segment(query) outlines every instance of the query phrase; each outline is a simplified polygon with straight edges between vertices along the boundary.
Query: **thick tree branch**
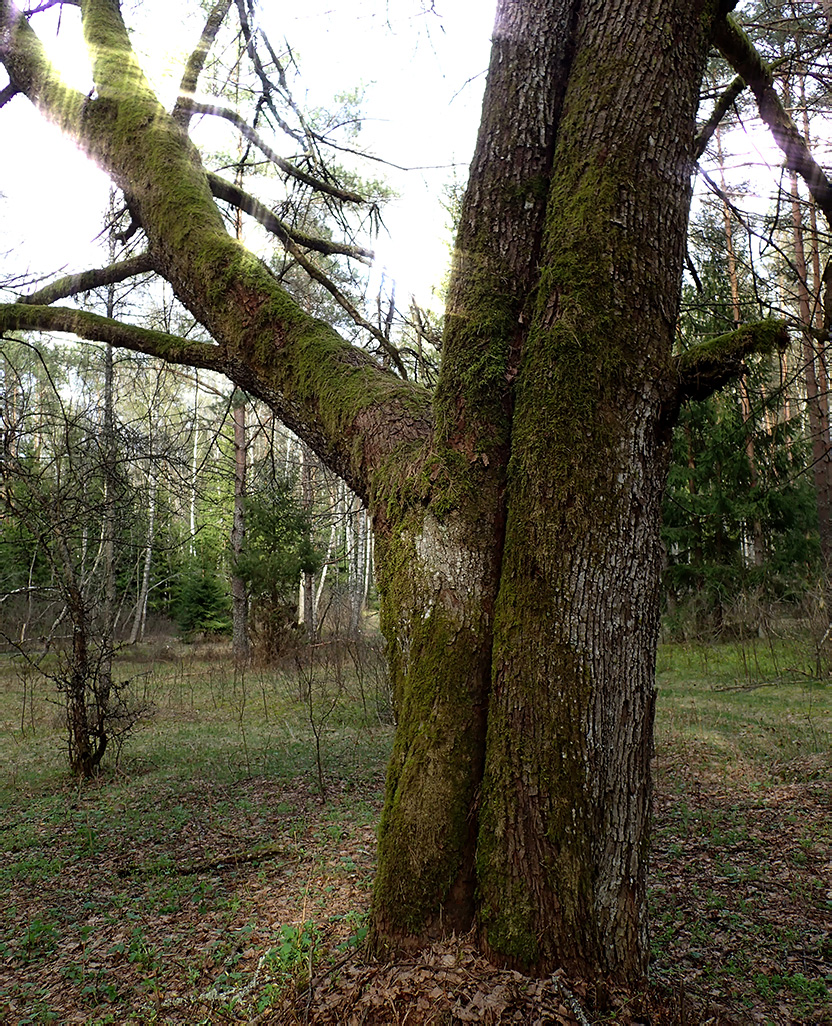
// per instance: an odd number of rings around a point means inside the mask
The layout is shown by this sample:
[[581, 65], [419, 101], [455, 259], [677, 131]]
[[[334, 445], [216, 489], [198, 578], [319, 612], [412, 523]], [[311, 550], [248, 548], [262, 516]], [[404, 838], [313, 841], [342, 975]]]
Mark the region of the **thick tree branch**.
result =
[[92, 269], [56, 280], [36, 292], [20, 297], [19, 302], [23, 304], [36, 305], [49, 305], [61, 299], [97, 288], [121, 282], [131, 277], [154, 270], [155, 266], [152, 257], [145, 253], [104, 268]]
[[179, 364], [222, 372], [225, 365], [224, 349], [220, 346], [188, 340], [162, 332], [142, 328], [85, 311], [62, 307], [19, 304], [0, 305], [0, 334], [18, 331], [49, 331], [73, 334], [85, 340], [103, 342]]
[[362, 204], [369, 202], [364, 197], [353, 191], [339, 188], [323, 181], [309, 174], [278, 155], [241, 116], [229, 108], [193, 101], [188, 104], [189, 112], [217, 116], [229, 121], [273, 163], [285, 173], [317, 191], [346, 202]]
[[[51, 67], [35, 34], [7, 0], [0, 0], [0, 58], [9, 70], [10, 78], [51, 121], [55, 122], [122, 188], [134, 217], [142, 226], [157, 270], [217, 345], [193, 343], [60, 308], [16, 304], [1, 311], [0, 328], [71, 331], [181, 363], [214, 369], [269, 404], [280, 419], [308, 443], [358, 494], [368, 498], [376, 472], [401, 445], [423, 444], [432, 432], [431, 394], [384, 369], [370, 353], [349, 344], [334, 329], [307, 314], [278, 283], [268, 267], [228, 233], [197, 150], [156, 97], [138, 63], [117, 4], [110, 0], [82, 0], [83, 26], [92, 61], [97, 96], [87, 97], [65, 87]], [[299, 246], [290, 241], [288, 249], [300, 264], [310, 265]]]
[[209, 14], [198, 44], [189, 58], [179, 88], [179, 96], [173, 109], [172, 118], [185, 129], [188, 125], [193, 111], [192, 98], [209, 52], [219, 30], [234, 0], [218, 0]]
[[805, 139], [786, 110], [774, 89], [772, 69], [758, 53], [751, 40], [731, 16], [714, 22], [713, 41], [737, 73], [748, 83], [756, 98], [761, 118], [769, 128], [777, 145], [784, 154], [786, 167], [801, 176], [814, 199], [832, 227], [832, 185], [814, 158]]
[[374, 257], [374, 252], [361, 247], [338, 243], [301, 232], [282, 221], [262, 203], [239, 187], [214, 174], [209, 174], [208, 178], [212, 193], [216, 197], [235, 206], [253, 217], [285, 245], [293, 243], [301, 247], [327, 255], [343, 255], [357, 259], [369, 264]]
[[24, 93], [50, 121], [69, 134], [77, 135], [87, 99], [82, 93], [66, 86], [50, 61], [42, 45], [25, 18], [10, 0], [0, 0], [0, 58], [10, 78], [10, 86], [3, 92], [7, 100], [14, 94], [10, 90]]
[[770, 319], [743, 326], [732, 332], [701, 342], [675, 358], [678, 376], [677, 399], [679, 404], [692, 400], [702, 401], [731, 381], [744, 375], [747, 370], [743, 360], [750, 355], [767, 355], [775, 351], [783, 351], [791, 343], [784, 322]]

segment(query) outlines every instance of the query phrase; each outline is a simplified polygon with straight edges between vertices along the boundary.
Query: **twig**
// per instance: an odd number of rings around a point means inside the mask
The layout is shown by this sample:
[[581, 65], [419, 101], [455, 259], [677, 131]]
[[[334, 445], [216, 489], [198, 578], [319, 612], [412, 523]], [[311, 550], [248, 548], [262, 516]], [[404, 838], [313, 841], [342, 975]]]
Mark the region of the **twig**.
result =
[[773, 680], [765, 681], [755, 681], [732, 685], [726, 685], [713, 688], [714, 692], [732, 692], [751, 691], [765, 687], [772, 687], [789, 684], [813, 682], [820, 683], [822, 679], [808, 674], [803, 676], [799, 681], [789, 677], [780, 677]]
[[[251, 865], [280, 856], [285, 856], [289, 854], [285, 849], [276, 845], [271, 845], [254, 851], [242, 852], [225, 855], [184, 866], [177, 866], [172, 871], [177, 875], [184, 876], [204, 873], [215, 869], [234, 868], [240, 865]], [[129, 866], [118, 869], [118, 876], [123, 877], [132, 875], [141, 871], [141, 867]]]
[[562, 970], [558, 970], [553, 974], [551, 978], [561, 998], [566, 1004], [572, 1012], [581, 1026], [591, 1026], [591, 1025], [583, 1010], [577, 997], [574, 993], [564, 982], [561, 975]]

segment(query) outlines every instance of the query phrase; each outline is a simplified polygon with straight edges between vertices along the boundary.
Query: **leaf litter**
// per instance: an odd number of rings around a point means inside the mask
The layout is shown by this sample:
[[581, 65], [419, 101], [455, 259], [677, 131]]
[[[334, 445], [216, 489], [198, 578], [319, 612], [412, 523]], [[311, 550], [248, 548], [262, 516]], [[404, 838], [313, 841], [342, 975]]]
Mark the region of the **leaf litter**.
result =
[[226, 787], [205, 780], [164, 789], [143, 786], [141, 777], [119, 785], [117, 800], [108, 781], [66, 790], [53, 813], [34, 819], [25, 798], [8, 810], [0, 840], [5, 849], [0, 897], [0, 1021], [12, 1023], [313, 1023], [322, 1026], [420, 1026], [470, 1023], [581, 1026], [583, 1022], [651, 1023], [655, 1026], [832, 1024], [832, 832], [828, 783], [812, 779], [763, 787], [692, 772], [681, 763], [660, 767], [656, 792], [650, 890], [653, 954], [647, 1009], [626, 1005], [607, 1017], [593, 1017], [593, 989], [581, 980], [532, 979], [488, 963], [465, 936], [435, 943], [416, 955], [385, 964], [366, 958], [361, 945], [370, 898], [382, 780], [343, 790], [322, 803], [305, 782], [284, 783], [257, 776]]

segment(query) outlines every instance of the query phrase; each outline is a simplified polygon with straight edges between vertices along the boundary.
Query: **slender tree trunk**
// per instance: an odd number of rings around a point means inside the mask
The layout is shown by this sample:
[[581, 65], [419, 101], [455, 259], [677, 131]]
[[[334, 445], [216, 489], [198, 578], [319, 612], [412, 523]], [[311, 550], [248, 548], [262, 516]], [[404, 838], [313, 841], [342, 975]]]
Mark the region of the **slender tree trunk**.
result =
[[145, 629], [155, 537], [155, 528], [157, 493], [157, 471], [155, 465], [151, 467], [148, 488], [148, 523], [140, 587], [133, 624], [130, 637], [130, 645], [134, 644], [139, 640], [143, 639]]
[[[306, 571], [301, 573], [300, 592], [300, 620], [304, 625], [310, 642], [316, 640], [318, 632], [317, 613], [317, 604], [315, 600], [314, 573]], [[314, 504], [313, 455], [305, 445], [301, 445], [301, 499], [302, 507], [307, 516], [311, 518]]]
[[351, 537], [349, 556], [349, 632], [351, 637], [356, 637], [360, 634], [364, 607], [366, 552], [365, 511], [362, 503], [357, 497], [353, 497], [348, 518]]
[[199, 375], [196, 371], [194, 381], [193, 434], [193, 444], [192, 449], [189, 512], [189, 552], [190, 556], [195, 556], [197, 488], [198, 454], [199, 448]]
[[[104, 380], [102, 441], [104, 500], [102, 514], [103, 601], [101, 611], [101, 630], [98, 672], [94, 674], [95, 728], [99, 751], [97, 761], [102, 757], [108, 738], [116, 621], [117, 615], [116, 547], [118, 502], [117, 442], [115, 408], [115, 366], [113, 345], [107, 344], [104, 351]], [[111, 263], [115, 261], [117, 249], [115, 235], [115, 191], [111, 190], [108, 216], [111, 226], [109, 236], [109, 255]], [[106, 316], [112, 319], [116, 314], [117, 301], [115, 284], [110, 284], [107, 289]]]
[[[816, 346], [813, 335], [811, 339], [812, 370], [806, 374], [807, 394], [814, 391], [814, 399], [809, 403], [810, 429], [814, 440], [816, 427], [820, 430], [825, 429], [824, 443], [826, 452], [819, 463], [820, 447], [816, 450], [813, 442], [813, 470], [818, 498], [819, 521], [824, 508], [828, 519], [825, 528], [821, 526], [821, 545], [824, 564], [827, 569], [827, 580], [832, 566], [832, 456], [830, 452], [831, 435], [829, 417], [829, 375], [825, 348]], [[811, 326], [828, 337], [827, 309], [828, 303], [824, 294], [825, 284], [820, 265], [820, 245], [817, 221], [817, 210], [814, 198], [809, 198], [810, 225], [809, 240], [814, 298], [812, 322], [805, 322], [807, 336]], [[808, 143], [811, 138], [805, 90], [805, 76], [801, 75], [799, 79], [804, 135]], [[805, 245], [799, 206], [795, 230]], [[804, 340], [804, 360], [808, 361], [809, 354]], [[793, 199], [793, 220], [795, 212]]]
[[804, 379], [807, 397], [807, 408], [812, 449], [812, 465], [819, 524], [821, 554], [825, 567], [832, 567], [832, 468], [829, 457], [830, 451], [829, 419], [824, 372], [818, 362], [812, 330], [814, 320], [807, 282], [807, 268], [805, 256], [803, 222], [796, 177], [792, 172], [790, 182], [795, 267], [798, 275], [797, 288], [798, 310], [803, 332]]
[[[732, 301], [732, 315], [734, 328], [739, 327], [742, 319], [736, 253], [734, 243], [732, 216], [727, 200], [723, 200], [722, 209], [726, 243], [729, 283]], [[753, 490], [757, 487], [758, 479], [753, 433], [755, 426], [749, 389], [745, 379], [741, 377], [738, 383], [740, 401], [740, 410], [746, 434], [746, 451], [749, 463], [750, 483]], [[765, 552], [765, 542], [759, 518], [753, 518], [751, 541], [753, 551], [752, 556], [754, 564], [759, 567], [763, 565]], [[720, 183], [724, 194], [726, 190], [720, 127], [716, 131], [717, 148], [719, 161]]]
[[[232, 410], [234, 433], [234, 499], [231, 538], [232, 559], [236, 562], [242, 554], [245, 536], [245, 512], [247, 445], [246, 438], [246, 399], [242, 392], [236, 391]], [[245, 664], [249, 656], [248, 619], [248, 597], [245, 582], [236, 572], [232, 572], [231, 579], [232, 611], [232, 646], [235, 663], [239, 666]]]

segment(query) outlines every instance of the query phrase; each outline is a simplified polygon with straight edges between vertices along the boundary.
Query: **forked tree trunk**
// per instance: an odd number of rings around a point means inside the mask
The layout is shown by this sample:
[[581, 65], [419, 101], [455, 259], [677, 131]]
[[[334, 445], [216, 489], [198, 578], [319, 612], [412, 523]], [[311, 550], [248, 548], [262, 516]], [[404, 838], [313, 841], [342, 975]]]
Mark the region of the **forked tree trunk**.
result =
[[[462, 212], [436, 393], [397, 379], [292, 302], [263, 265], [227, 234], [198, 155], [155, 98], [135, 62], [117, 4], [84, 0], [84, 28], [95, 59], [96, 95], [70, 94], [43, 68], [24, 28], [9, 60], [16, 84], [78, 140], [128, 193], [132, 215], [143, 225], [156, 268], [212, 337], [210, 345], [109, 325], [120, 343], [225, 374], [262, 400], [367, 502], [374, 519], [383, 630], [387, 635], [398, 720], [382, 819], [371, 935], [377, 950], [412, 946], [448, 930], [478, 928], [483, 947], [500, 960], [540, 974], [560, 967], [596, 980], [636, 985], [646, 971], [645, 880], [660, 556], [659, 507], [680, 383], [670, 352], [678, 311], [698, 89], [716, 9], [716, 0], [500, 0], [480, 133]], [[77, 312], [13, 305], [0, 320], [10, 327], [48, 326], [98, 338], [106, 330]]]
[[[469, 293], [468, 321], [482, 321], [480, 375], [494, 374], [475, 406], [458, 402], [446, 449], [415, 471], [432, 482], [455, 481], [454, 513], [403, 516], [381, 560], [385, 628], [392, 643], [399, 721], [382, 826], [373, 922], [377, 945], [411, 943], [441, 928], [477, 926], [490, 954], [526, 970], [545, 973], [557, 968], [631, 984], [645, 976], [648, 952], [645, 907], [660, 548], [660, 501], [667, 468], [673, 382], [670, 365], [690, 193], [690, 157], [698, 89], [707, 43], [707, 3], [653, 1], [639, 4], [638, 17], [626, 3], [500, 4], [495, 33], [497, 48], [485, 100], [485, 119], [514, 127], [516, 97], [499, 62], [508, 36], [522, 54], [565, 31], [551, 62], [566, 90], [545, 95], [553, 165], [526, 193], [546, 199], [538, 272], [522, 303], [505, 302], [496, 317], [493, 289]], [[481, 223], [499, 223], [502, 190], [488, 195], [476, 173], [486, 139], [481, 135], [471, 186]], [[515, 407], [495, 416], [500, 376], [517, 379]], [[482, 272], [465, 253], [468, 288]], [[506, 338], [523, 350], [519, 367]], [[466, 245], [464, 215], [459, 248]]]

